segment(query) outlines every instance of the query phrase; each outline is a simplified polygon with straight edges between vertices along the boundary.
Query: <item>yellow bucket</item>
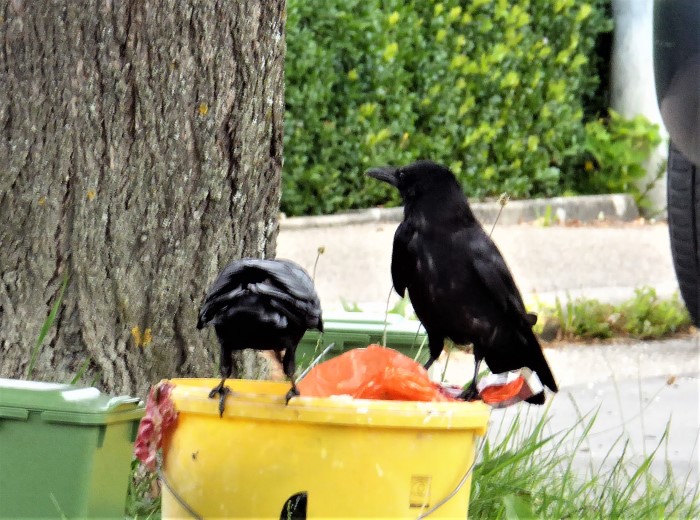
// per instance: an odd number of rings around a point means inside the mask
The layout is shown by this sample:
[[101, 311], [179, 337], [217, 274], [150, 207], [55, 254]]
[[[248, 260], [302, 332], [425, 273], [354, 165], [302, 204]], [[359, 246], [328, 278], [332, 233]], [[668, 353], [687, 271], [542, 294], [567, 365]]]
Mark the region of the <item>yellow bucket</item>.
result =
[[[218, 415], [218, 399], [208, 399], [208, 392], [218, 383], [218, 379], [172, 379], [172, 398], [179, 415], [177, 424], [166, 440], [164, 448], [164, 473], [167, 486], [163, 486], [162, 518], [191, 518], [193, 512], [201, 518], [287, 518], [282, 508], [294, 494], [307, 493], [307, 518], [350, 517], [396, 517], [415, 518], [429, 511], [454, 491], [472, 466], [475, 454], [475, 436], [485, 434], [490, 409], [482, 403], [361, 400], [341, 397], [325, 398], [296, 397], [286, 406], [283, 401], [290, 384], [268, 381], [230, 380], [226, 383], [234, 393], [228, 397], [223, 418]], [[431, 514], [430, 518], [467, 518], [471, 476], [449, 500]], [[180, 502], [187, 504], [190, 513]]]

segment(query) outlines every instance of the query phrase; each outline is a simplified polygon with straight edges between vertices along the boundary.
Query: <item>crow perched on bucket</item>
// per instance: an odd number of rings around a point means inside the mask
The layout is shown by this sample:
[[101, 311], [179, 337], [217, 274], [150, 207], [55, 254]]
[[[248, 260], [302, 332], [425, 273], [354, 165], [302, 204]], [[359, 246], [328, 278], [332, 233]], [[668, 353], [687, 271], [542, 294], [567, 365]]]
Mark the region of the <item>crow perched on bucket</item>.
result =
[[[273, 350], [277, 358], [282, 364], [284, 372], [292, 381], [292, 387], [286, 397], [287, 402], [298, 393], [293, 379], [295, 370], [295, 354], [297, 346], [307, 329], [313, 328], [323, 331], [320, 303], [312, 280], [303, 268], [288, 260], [255, 259], [249, 258], [234, 261], [227, 265], [212, 285], [201, 308], [197, 325], [198, 330], [213, 323], [221, 348], [221, 359], [220, 364], [222, 380], [210, 393], [210, 398], [220, 395], [219, 411], [223, 415], [225, 396], [231, 391], [223, 385], [232, 374], [231, 351], [247, 349]], [[283, 359], [280, 353], [285, 350]]]
[[[445, 337], [458, 344], [473, 343], [475, 364], [473, 382], [461, 396], [466, 399], [475, 398], [479, 365], [484, 359], [492, 372], [499, 373], [526, 367], [536, 372], [543, 384], [556, 393], [558, 388], [532, 329], [532, 315], [527, 314], [522, 298], [498, 249], [475, 218], [456, 178], [448, 168], [430, 161], [419, 161], [404, 167], [385, 167], [369, 169], [366, 175], [398, 187], [404, 202], [404, 219], [396, 231], [393, 244], [391, 271], [395, 290], [402, 296], [407, 289], [413, 306], [428, 335], [430, 355], [427, 369], [442, 352]], [[527, 399], [529, 403], [544, 404], [544, 392]]]

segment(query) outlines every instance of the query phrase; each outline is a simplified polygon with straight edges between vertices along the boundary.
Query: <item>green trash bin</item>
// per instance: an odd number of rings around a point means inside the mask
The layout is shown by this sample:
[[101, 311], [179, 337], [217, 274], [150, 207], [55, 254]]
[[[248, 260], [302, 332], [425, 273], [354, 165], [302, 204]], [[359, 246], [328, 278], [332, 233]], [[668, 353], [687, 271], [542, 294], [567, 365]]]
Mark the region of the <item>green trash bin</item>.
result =
[[417, 320], [408, 319], [398, 314], [392, 314], [361, 312], [331, 312], [323, 314], [324, 333], [321, 335], [318, 331], [310, 330], [306, 332], [296, 351], [296, 364], [303, 370], [330, 344], [334, 344], [321, 361], [325, 361], [354, 348], [362, 348], [372, 344], [382, 344], [386, 321], [386, 347], [393, 348], [423, 364], [428, 360], [429, 352], [425, 330]]
[[0, 518], [123, 518], [134, 442], [139, 422], [145, 409], [139, 399], [127, 396], [112, 397], [102, 393], [97, 388], [0, 378]]

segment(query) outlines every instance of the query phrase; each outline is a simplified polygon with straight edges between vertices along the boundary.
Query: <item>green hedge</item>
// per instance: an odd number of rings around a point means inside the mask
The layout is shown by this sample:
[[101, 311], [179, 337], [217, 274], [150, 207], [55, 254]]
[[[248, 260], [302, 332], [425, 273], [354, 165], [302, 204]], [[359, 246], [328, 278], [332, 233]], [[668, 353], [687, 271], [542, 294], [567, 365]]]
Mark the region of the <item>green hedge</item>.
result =
[[288, 0], [287, 28], [285, 152], [282, 210], [290, 215], [328, 213], [345, 209], [398, 203], [397, 193], [384, 185], [364, 178], [362, 172], [373, 165], [406, 163], [417, 158], [430, 158], [452, 166], [470, 197], [479, 198], [507, 191], [514, 197], [547, 196], [587, 188], [585, 176], [595, 173], [583, 167], [586, 157], [583, 100], [594, 93], [598, 82], [595, 67], [590, 58], [598, 33], [612, 29], [603, 9], [606, 0], [448, 0], [440, 2], [421, 0]]

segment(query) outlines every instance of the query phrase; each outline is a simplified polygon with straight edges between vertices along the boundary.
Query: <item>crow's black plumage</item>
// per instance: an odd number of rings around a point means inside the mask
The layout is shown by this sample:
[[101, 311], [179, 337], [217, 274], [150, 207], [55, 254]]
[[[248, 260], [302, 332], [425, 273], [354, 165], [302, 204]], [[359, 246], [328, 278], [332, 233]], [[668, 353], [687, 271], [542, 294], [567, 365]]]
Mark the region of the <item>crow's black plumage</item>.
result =
[[[525, 367], [535, 371], [544, 385], [556, 392], [557, 386], [532, 329], [532, 316], [527, 314], [522, 298], [498, 249], [475, 218], [456, 178], [448, 168], [430, 161], [419, 161], [404, 167], [371, 168], [366, 174], [397, 187], [404, 201], [404, 219], [396, 231], [393, 244], [391, 272], [395, 289], [402, 297], [407, 289], [416, 314], [425, 327], [429, 340], [430, 354], [427, 369], [440, 354], [446, 337], [458, 344], [474, 344], [475, 368], [473, 382], [462, 397], [471, 398], [476, 397], [476, 383], [480, 361], [484, 359], [493, 373], [500, 373]], [[541, 393], [530, 398], [529, 402], [542, 404], [545, 396]]]
[[[220, 410], [223, 414], [225, 396], [228, 391], [224, 385], [226, 378], [230, 377], [232, 370], [231, 351], [247, 349], [273, 350], [283, 366], [284, 373], [292, 380], [292, 388], [286, 400], [297, 394], [294, 378], [296, 348], [308, 328], [323, 330], [320, 302], [311, 279], [304, 269], [289, 260], [254, 259], [249, 258], [234, 261], [227, 265], [210, 288], [200, 311], [197, 329], [213, 324], [221, 347], [221, 383], [211, 391], [210, 398], [220, 394]], [[283, 359], [279, 353], [285, 351]]]

